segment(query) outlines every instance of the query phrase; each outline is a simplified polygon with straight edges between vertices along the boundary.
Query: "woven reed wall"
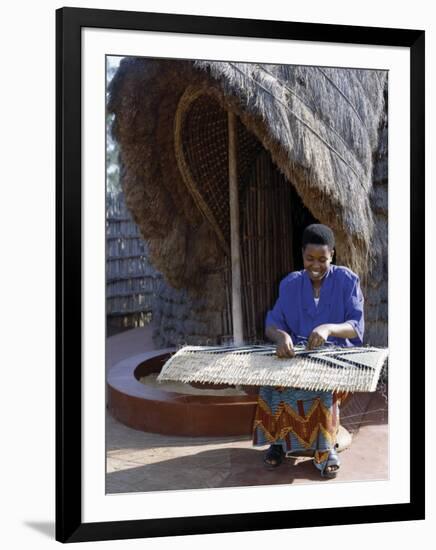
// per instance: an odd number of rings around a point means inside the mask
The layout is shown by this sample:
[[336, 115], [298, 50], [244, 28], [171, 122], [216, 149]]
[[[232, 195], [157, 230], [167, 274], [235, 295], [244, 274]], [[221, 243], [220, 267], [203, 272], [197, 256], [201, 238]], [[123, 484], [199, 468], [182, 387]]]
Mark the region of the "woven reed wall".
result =
[[[157, 348], [186, 345], [211, 345], [229, 343], [232, 339], [231, 329], [226, 309], [218, 308], [213, 301], [213, 292], [206, 288], [202, 296], [195, 296], [184, 289], [173, 289], [163, 281], [157, 292], [157, 298], [153, 306], [153, 341]], [[224, 271], [215, 275], [216, 285], [225, 286], [225, 275]]]
[[[370, 199], [376, 227], [376, 237], [381, 244], [381, 248], [387, 253], [379, 256], [368, 278], [367, 286], [363, 289], [365, 297], [365, 319], [366, 323], [365, 340], [369, 344], [377, 346], [388, 346], [388, 115], [386, 106], [379, 128], [379, 145], [374, 155], [373, 162], [373, 187]], [[385, 106], [388, 102], [386, 85], [385, 94]]]
[[161, 274], [155, 270], [148, 260], [146, 243], [141, 237], [138, 229], [126, 207], [123, 193], [107, 195], [106, 204], [106, 309], [107, 317], [117, 318], [117, 322], [120, 326], [129, 327], [142, 326], [150, 320], [154, 300], [163, 278]]
[[274, 165], [268, 152], [263, 151], [256, 160], [241, 197], [241, 240], [243, 309], [244, 313], [244, 335], [247, 342], [264, 341], [264, 324], [266, 312], [271, 308], [276, 299], [280, 280], [293, 269], [293, 252], [292, 248], [293, 226], [291, 213], [292, 203], [292, 187]]

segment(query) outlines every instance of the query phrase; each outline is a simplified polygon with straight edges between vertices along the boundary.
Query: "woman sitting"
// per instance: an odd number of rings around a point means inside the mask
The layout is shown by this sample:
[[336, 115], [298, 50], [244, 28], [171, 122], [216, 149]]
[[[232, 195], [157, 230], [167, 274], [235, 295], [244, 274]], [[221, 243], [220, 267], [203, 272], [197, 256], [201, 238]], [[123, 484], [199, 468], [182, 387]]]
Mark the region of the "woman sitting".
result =
[[[294, 345], [305, 344], [309, 350], [328, 344], [346, 347], [363, 344], [364, 324], [364, 303], [358, 276], [348, 268], [332, 264], [335, 244], [334, 235], [330, 228], [321, 224], [312, 224], [305, 229], [302, 239], [303, 270], [292, 272], [281, 281], [277, 301], [266, 317], [266, 336], [277, 344], [277, 356], [281, 358], [292, 358], [295, 354]], [[267, 468], [275, 468], [281, 464], [286, 453], [291, 451], [295, 453], [308, 452], [313, 456], [313, 463], [323, 477], [335, 478], [340, 464], [335, 448], [337, 431], [339, 427], [339, 404], [344, 395], [338, 392], [308, 391], [294, 388], [265, 386], [260, 388], [253, 430], [253, 446], [271, 444], [264, 459]]]

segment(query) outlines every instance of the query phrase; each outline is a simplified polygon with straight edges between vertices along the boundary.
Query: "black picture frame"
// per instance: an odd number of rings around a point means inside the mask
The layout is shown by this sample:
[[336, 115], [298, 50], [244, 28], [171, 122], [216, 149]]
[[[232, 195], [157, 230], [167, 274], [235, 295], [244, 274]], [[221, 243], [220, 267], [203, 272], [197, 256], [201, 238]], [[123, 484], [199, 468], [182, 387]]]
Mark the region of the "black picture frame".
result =
[[[424, 357], [423, 332], [425, 294], [422, 270], [417, 267], [422, 264], [425, 243], [424, 196], [425, 166], [424, 162], [425, 32], [420, 30], [380, 28], [164, 14], [70, 8], [63, 8], [56, 11], [56, 165], [57, 193], [56, 206], [57, 298], [56, 362], [56, 540], [63, 542], [90, 541], [258, 530], [348, 524], [387, 522], [424, 519], [424, 459], [422, 452], [424, 437]], [[262, 38], [404, 47], [410, 49], [411, 74], [410, 83], [410, 139], [411, 289], [411, 322], [410, 339], [414, 366], [410, 374], [410, 503], [341, 508], [267, 512], [224, 515], [82, 523], [82, 510], [81, 377], [82, 345], [81, 326], [82, 312], [81, 209], [82, 201], [81, 178], [81, 58], [82, 44], [81, 31], [83, 27]]]

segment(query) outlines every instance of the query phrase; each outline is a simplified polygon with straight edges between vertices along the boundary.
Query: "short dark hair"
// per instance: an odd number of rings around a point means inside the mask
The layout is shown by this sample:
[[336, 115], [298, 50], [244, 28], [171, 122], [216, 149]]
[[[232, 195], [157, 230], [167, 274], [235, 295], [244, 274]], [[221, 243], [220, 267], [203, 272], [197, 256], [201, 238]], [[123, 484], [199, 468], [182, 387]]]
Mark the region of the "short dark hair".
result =
[[308, 244], [314, 244], [327, 245], [332, 251], [335, 246], [335, 240], [333, 232], [328, 226], [321, 224], [311, 224], [305, 228], [302, 237], [302, 246], [303, 250]]

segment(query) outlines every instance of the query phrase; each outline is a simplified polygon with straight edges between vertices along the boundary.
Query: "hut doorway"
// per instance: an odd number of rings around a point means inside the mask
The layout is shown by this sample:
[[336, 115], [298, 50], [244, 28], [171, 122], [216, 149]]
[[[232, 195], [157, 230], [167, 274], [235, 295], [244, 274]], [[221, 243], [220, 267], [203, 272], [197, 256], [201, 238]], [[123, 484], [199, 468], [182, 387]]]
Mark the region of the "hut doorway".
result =
[[301, 245], [301, 235], [305, 226], [316, 221], [308, 210], [303, 204], [294, 187], [279, 171], [272, 161], [270, 153], [262, 148], [257, 157], [249, 174], [240, 197], [241, 219], [242, 299], [244, 319], [244, 340], [252, 343], [261, 342], [264, 338], [264, 324], [266, 312], [271, 308], [277, 297], [280, 280], [290, 272], [302, 268]]
[[[253, 343], [262, 342], [264, 338], [264, 321], [267, 310], [271, 308], [277, 297], [279, 282], [288, 272], [302, 268], [301, 251], [301, 235], [305, 226], [316, 221], [309, 209], [304, 206], [294, 187], [277, 168], [268, 152], [257, 138], [237, 117], [236, 130], [237, 182], [239, 200], [239, 232], [241, 275], [241, 294], [244, 342]], [[231, 228], [229, 198], [229, 150], [228, 111], [222, 107], [222, 100], [215, 89], [201, 90], [188, 88], [180, 99], [177, 111], [175, 129], [175, 145], [177, 162], [185, 183], [197, 205], [214, 230], [225, 253], [224, 277], [228, 302], [223, 317], [221, 341], [233, 341], [231, 288], [232, 284], [230, 238]]]

